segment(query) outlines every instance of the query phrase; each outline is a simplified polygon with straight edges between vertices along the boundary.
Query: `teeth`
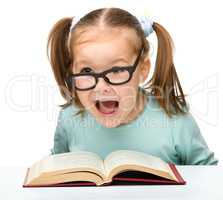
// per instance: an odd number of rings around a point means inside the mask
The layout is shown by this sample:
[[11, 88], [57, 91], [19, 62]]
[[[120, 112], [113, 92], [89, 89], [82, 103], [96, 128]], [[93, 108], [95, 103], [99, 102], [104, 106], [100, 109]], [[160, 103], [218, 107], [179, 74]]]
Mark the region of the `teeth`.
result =
[[103, 98], [98, 98], [94, 101], [102, 101], [100, 102], [105, 101], [117, 101], [119, 100], [115, 97], [101, 97]]

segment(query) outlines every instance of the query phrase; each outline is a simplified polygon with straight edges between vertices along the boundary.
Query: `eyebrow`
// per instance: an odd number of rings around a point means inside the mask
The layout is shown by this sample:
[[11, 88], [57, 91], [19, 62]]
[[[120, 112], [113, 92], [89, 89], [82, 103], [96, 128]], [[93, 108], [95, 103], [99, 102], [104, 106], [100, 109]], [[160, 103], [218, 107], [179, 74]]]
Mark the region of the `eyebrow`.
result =
[[[109, 66], [113, 65], [118, 62], [123, 62], [127, 64], [128, 66], [129, 62], [130, 61], [128, 61], [124, 58], [116, 58], [118, 59], [114, 59], [112, 62], [111, 61], [109, 65], [111, 65]], [[77, 65], [77, 68], [81, 68], [85, 66], [80, 67], [80, 64], [84, 64], [89, 65], [94, 68], [94, 66], [89, 64], [88, 61], [84, 60], [80, 60], [74, 63]]]

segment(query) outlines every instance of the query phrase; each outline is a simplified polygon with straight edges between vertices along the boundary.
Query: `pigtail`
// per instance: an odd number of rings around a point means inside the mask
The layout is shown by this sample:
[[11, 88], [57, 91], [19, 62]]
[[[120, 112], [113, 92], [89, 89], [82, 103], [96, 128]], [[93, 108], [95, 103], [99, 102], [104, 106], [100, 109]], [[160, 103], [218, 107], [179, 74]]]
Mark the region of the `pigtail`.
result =
[[151, 93], [155, 96], [160, 105], [171, 118], [171, 114], [177, 114], [179, 113], [184, 114], [188, 108], [186, 103], [184, 94], [179, 80], [177, 74], [173, 61], [173, 49], [174, 47], [173, 42], [169, 34], [164, 27], [159, 24], [154, 22], [153, 28], [157, 36], [158, 44], [158, 48], [154, 72], [152, 77], [149, 82], [149, 88], [151, 89]]
[[[57, 84], [58, 84], [61, 95], [67, 100], [69, 106], [69, 104], [71, 96], [71, 92], [70, 87], [67, 81], [69, 67], [71, 63], [71, 60], [69, 54], [67, 42], [69, 33], [70, 26], [72, 21], [72, 18], [64, 18], [60, 20], [53, 26], [53, 27], [49, 34], [48, 38], [47, 47], [47, 55], [51, 65]], [[61, 105], [62, 107], [67, 105]]]

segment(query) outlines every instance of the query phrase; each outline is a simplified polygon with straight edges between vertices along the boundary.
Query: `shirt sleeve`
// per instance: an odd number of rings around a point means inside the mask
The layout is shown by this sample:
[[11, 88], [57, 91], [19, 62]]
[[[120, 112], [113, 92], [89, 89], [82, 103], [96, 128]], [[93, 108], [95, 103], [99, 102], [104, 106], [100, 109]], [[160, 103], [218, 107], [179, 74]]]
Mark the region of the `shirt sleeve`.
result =
[[210, 150], [200, 131], [200, 129], [197, 124], [193, 116], [189, 113], [184, 116], [181, 116], [180, 119], [175, 121], [175, 126], [173, 132], [174, 132], [175, 148], [180, 159], [180, 163], [183, 165], [215, 165], [219, 162], [218, 161], [214, 156], [214, 152], [210, 151]]
[[63, 109], [61, 109], [61, 111], [59, 113], [58, 120], [57, 118], [57, 123], [54, 135], [54, 141], [53, 148], [49, 151], [51, 151], [51, 154], [57, 154], [62, 153], [69, 152], [68, 144], [67, 139], [67, 135], [66, 131], [64, 127], [64, 121], [66, 120], [63, 120]]

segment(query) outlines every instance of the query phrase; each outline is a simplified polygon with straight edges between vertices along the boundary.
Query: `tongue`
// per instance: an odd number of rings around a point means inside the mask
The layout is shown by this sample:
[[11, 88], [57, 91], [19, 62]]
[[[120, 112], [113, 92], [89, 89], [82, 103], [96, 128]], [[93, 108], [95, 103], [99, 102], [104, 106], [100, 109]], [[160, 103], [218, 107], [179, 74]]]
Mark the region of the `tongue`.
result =
[[116, 105], [117, 102], [115, 101], [105, 101], [103, 102], [99, 102], [99, 108], [101, 112], [106, 113], [106, 114], [111, 113], [115, 111]]

